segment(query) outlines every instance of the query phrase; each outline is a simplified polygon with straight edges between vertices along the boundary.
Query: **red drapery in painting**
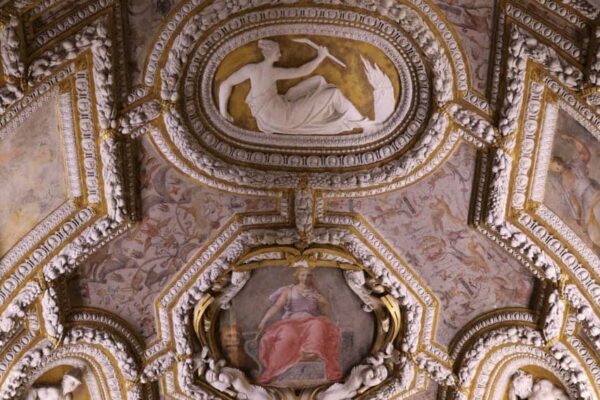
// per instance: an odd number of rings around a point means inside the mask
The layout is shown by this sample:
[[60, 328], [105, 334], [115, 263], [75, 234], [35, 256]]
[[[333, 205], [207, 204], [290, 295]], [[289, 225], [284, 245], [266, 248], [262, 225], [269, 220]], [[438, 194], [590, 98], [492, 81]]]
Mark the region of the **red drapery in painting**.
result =
[[328, 380], [334, 381], [340, 379], [342, 375], [339, 363], [340, 329], [324, 316], [280, 320], [268, 328], [260, 341], [259, 352], [259, 357], [264, 370], [258, 379], [258, 383], [267, 383], [296, 364], [308, 355], [314, 355], [323, 360]]

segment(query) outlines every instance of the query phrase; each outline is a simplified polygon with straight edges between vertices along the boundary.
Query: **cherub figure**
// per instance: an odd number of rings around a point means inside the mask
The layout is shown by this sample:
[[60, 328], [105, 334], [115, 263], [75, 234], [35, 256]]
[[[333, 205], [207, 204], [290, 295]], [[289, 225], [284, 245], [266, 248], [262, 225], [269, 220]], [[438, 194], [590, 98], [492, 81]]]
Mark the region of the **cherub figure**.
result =
[[60, 384], [50, 385], [44, 385], [34, 386], [26, 393], [25, 400], [72, 400], [74, 391], [82, 384], [81, 376], [82, 374], [81, 370], [75, 368], [64, 375]]
[[509, 391], [509, 400], [569, 400], [569, 398], [562, 390], [558, 388], [548, 380], [542, 379], [535, 382], [533, 376], [522, 371], [517, 371], [514, 376]]

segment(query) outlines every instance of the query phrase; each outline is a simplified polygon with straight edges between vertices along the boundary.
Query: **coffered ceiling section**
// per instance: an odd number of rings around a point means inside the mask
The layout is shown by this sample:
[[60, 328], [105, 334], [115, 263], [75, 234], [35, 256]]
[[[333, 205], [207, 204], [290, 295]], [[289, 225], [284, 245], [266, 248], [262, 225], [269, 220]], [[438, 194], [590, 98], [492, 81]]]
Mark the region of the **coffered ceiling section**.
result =
[[0, 374], [0, 399], [243, 399], [260, 400], [423, 399], [600, 399], [600, 7], [592, 0], [151, 0], [0, 0]]

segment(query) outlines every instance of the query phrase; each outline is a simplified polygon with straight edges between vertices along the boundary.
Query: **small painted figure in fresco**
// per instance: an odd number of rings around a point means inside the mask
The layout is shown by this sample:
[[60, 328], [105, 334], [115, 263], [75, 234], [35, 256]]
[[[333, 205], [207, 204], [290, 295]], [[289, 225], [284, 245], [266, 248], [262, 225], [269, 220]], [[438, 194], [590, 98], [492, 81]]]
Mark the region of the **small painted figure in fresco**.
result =
[[436, 195], [435, 200], [430, 203], [429, 207], [431, 211], [430, 213], [434, 228], [436, 232], [444, 232], [444, 220], [446, 219], [459, 225], [463, 223], [461, 219], [455, 216], [451, 208], [443, 196]]
[[81, 371], [78, 369], [73, 369], [64, 375], [60, 384], [52, 385], [45, 385], [35, 386], [28, 390], [25, 396], [25, 400], [71, 400], [73, 397], [73, 392], [82, 384], [81, 375]]
[[230, 365], [236, 368], [245, 368], [250, 366], [251, 362], [244, 350], [242, 333], [238, 325], [233, 311], [229, 311], [228, 314], [229, 317], [227, 323], [221, 325], [220, 330], [221, 344], [225, 354], [226, 359]]
[[565, 201], [577, 223], [584, 228], [593, 244], [600, 250], [600, 183], [589, 176], [589, 171], [588, 164], [591, 158], [591, 153], [585, 144], [578, 140], [562, 134], [562, 139], [573, 144], [577, 152], [577, 157], [571, 160], [567, 164], [560, 156], [554, 156], [550, 163], [550, 170], [558, 175], [560, 186], [562, 190]]
[[[299, 267], [295, 273], [296, 283], [280, 288], [269, 297], [272, 304], [263, 317], [258, 327], [260, 332], [264, 331], [259, 347], [259, 358], [264, 370], [256, 381], [263, 384], [268, 383], [300, 361], [321, 359], [325, 366], [325, 370], [328, 381], [336, 381], [342, 377], [339, 358], [341, 335], [340, 329], [322, 313], [330, 307], [329, 301], [317, 290], [314, 284], [311, 271], [307, 268]], [[267, 328], [267, 323], [277, 314], [283, 310], [282, 318]]]
[[219, 110], [222, 116], [230, 121], [234, 120], [228, 111], [228, 103], [233, 87], [249, 79], [251, 88], [246, 100], [260, 131], [267, 133], [276, 133], [298, 135], [328, 135], [372, 127], [384, 122], [393, 112], [395, 105], [394, 91], [390, 80], [378, 67], [363, 59], [364, 68], [368, 79], [374, 90], [374, 100], [375, 120], [373, 121], [361, 114], [352, 103], [335, 85], [329, 83], [319, 74], [303, 81], [291, 88], [283, 95], [278, 94], [276, 81], [300, 78], [309, 75], [328, 57], [345, 67], [339, 60], [331, 55], [326, 47], [317, 45], [308, 39], [294, 39], [317, 49], [317, 55], [314, 59], [296, 68], [285, 68], [273, 66], [281, 57], [280, 45], [275, 41], [263, 39], [258, 41], [258, 45], [264, 57], [263, 61], [246, 65], [229, 76], [219, 87]]

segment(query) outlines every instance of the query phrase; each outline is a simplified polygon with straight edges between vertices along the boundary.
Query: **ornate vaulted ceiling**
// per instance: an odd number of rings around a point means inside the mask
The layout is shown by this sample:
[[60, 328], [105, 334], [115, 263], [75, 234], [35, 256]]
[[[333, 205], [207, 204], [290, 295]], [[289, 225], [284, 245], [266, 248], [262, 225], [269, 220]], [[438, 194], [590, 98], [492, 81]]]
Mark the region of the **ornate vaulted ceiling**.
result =
[[0, 397], [4, 399], [303, 399], [599, 399], [600, 391], [600, 3], [590, 0], [95, 0], [0, 0], [0, 178]]

